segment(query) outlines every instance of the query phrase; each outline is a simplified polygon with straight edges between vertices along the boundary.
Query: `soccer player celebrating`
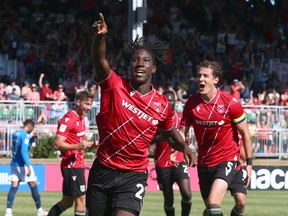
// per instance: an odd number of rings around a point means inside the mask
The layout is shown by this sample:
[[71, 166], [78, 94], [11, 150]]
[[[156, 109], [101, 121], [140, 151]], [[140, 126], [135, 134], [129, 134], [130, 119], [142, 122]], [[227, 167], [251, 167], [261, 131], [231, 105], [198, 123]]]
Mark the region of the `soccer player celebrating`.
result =
[[223, 73], [220, 65], [216, 62], [204, 60], [197, 67], [199, 92], [189, 98], [184, 107], [183, 114], [180, 124], [180, 134], [185, 138], [191, 126], [193, 126], [198, 146], [198, 161], [197, 166], [200, 189], [207, 211], [210, 216], [218, 216], [222, 215], [221, 204], [223, 198], [226, 191], [234, 178], [239, 161], [238, 130], [241, 135], [243, 140], [243, 146], [245, 151], [247, 167], [247, 178], [245, 182], [245, 187], [249, 186], [252, 169], [252, 147], [245, 114], [242, 106], [237, 99], [233, 98], [230, 94], [219, 90], [217, 88]]
[[105, 36], [108, 30], [104, 17], [100, 12], [100, 20], [94, 23], [93, 27], [95, 31], [92, 46], [92, 62], [95, 69], [94, 78], [101, 88], [101, 101], [100, 112], [96, 118], [100, 137], [97, 155], [89, 174], [86, 203], [87, 211], [89, 216], [103, 215], [116, 215], [128, 216], [139, 215], [143, 202], [148, 175], [146, 170], [149, 163], [148, 154], [148, 148], [158, 128], [169, 141], [174, 149], [184, 152], [185, 159], [189, 166], [191, 166], [194, 155], [173, 125], [172, 110], [170, 105], [165, 96], [162, 95], [151, 85], [152, 75], [156, 72], [158, 63], [164, 62], [168, 48], [167, 44], [157, 39], [153, 42], [147, 42], [141, 37], [137, 37], [131, 44], [127, 43], [123, 51], [127, 60], [130, 64], [131, 80], [122, 78], [115, 73], [110, 67], [106, 57], [106, 47]]
[[[164, 209], [167, 216], [174, 216], [175, 214], [174, 202], [173, 185], [175, 181], [178, 184], [182, 198], [181, 203], [182, 211], [181, 216], [188, 216], [190, 212], [192, 203], [191, 197], [192, 199], [190, 184], [190, 179], [187, 166], [184, 161], [183, 153], [175, 150], [171, 148], [167, 142], [160, 133], [153, 137], [153, 142], [156, 142], [156, 147], [154, 157], [155, 164], [158, 184], [160, 188], [163, 192], [164, 200]], [[162, 93], [167, 97], [173, 111], [173, 117], [174, 125], [178, 130], [180, 125], [180, 121], [182, 114], [179, 112], [175, 112], [174, 109], [176, 101], [174, 92], [167, 90]]]
[[35, 138], [30, 136], [30, 133], [34, 130], [35, 124], [30, 118], [24, 121], [22, 128], [16, 130], [12, 135], [12, 150], [11, 173], [11, 185], [10, 189], [8, 193], [7, 202], [7, 207], [5, 216], [12, 216], [12, 208], [15, 198], [16, 193], [20, 182], [27, 182], [31, 190], [32, 196], [34, 200], [37, 210], [37, 216], [46, 216], [47, 212], [42, 209], [41, 204], [41, 198], [38, 190], [37, 181], [33, 167], [30, 162], [29, 155], [29, 150]]
[[96, 141], [93, 142], [85, 141], [85, 133], [86, 129], [85, 122], [85, 117], [90, 110], [92, 106], [94, 95], [86, 91], [81, 91], [76, 94], [75, 101], [75, 109], [68, 111], [59, 121], [55, 139], [54, 148], [61, 151], [62, 160], [61, 163], [61, 170], [63, 178], [63, 184], [62, 189], [63, 195], [62, 200], [55, 204], [49, 211], [48, 216], [57, 216], [72, 206], [75, 201], [74, 216], [86, 215], [85, 199], [86, 195], [86, 184], [84, 172], [85, 171], [84, 164], [84, 150], [88, 147], [96, 147], [97, 145]]

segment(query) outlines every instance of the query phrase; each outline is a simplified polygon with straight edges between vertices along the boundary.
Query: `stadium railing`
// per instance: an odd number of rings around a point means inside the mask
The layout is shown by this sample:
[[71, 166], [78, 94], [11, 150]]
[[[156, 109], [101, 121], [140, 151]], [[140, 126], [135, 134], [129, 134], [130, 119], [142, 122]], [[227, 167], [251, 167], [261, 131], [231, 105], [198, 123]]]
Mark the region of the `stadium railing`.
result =
[[[16, 128], [21, 127], [24, 120], [28, 118], [32, 119], [36, 122], [35, 132], [40, 136], [55, 136], [58, 121], [69, 109], [73, 108], [74, 104], [73, 102], [39, 101], [35, 102], [24, 101], [1, 101], [0, 108], [0, 155], [11, 155], [11, 137]], [[259, 128], [257, 128], [250, 132], [253, 145], [254, 155], [256, 157], [268, 157], [279, 158], [288, 157], [288, 142], [287, 138], [288, 134], [288, 128], [275, 127], [279, 121], [285, 121], [287, 124], [288, 114], [288, 106], [243, 106], [246, 113], [248, 123], [252, 124], [256, 124], [258, 114], [262, 118], [265, 116], [271, 118], [270, 127], [264, 130]], [[86, 118], [86, 123], [88, 128], [87, 135], [87, 139], [98, 139], [98, 132], [95, 117], [100, 109], [98, 102], [94, 102], [91, 110]], [[198, 144], [197, 143], [192, 129], [190, 133], [191, 142]]]

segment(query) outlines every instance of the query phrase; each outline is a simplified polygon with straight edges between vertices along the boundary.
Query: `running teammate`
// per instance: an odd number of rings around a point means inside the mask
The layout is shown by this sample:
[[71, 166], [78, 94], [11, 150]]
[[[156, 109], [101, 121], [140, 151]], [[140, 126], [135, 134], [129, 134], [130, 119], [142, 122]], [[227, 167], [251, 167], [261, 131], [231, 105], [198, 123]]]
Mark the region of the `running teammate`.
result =
[[237, 129], [240, 133], [243, 140], [243, 146], [245, 151], [247, 167], [247, 178], [245, 182], [245, 187], [249, 186], [252, 169], [252, 148], [249, 131], [247, 126], [246, 117], [242, 106], [239, 101], [226, 92], [221, 91], [217, 88], [223, 73], [219, 64], [215, 62], [206, 60], [197, 65], [199, 91], [200, 92], [190, 97], [186, 103], [183, 112], [183, 116], [181, 120], [180, 133], [185, 138], [191, 126], [193, 126], [198, 146], [198, 174], [201, 194], [209, 215], [219, 216], [222, 215], [221, 204], [223, 198], [226, 191], [234, 178], [239, 161], [238, 135]]
[[41, 204], [41, 198], [38, 190], [37, 181], [33, 167], [30, 162], [29, 150], [31, 146], [34, 141], [34, 137], [30, 137], [30, 133], [34, 130], [35, 124], [30, 118], [24, 121], [22, 128], [16, 130], [12, 135], [12, 150], [11, 173], [11, 185], [10, 189], [8, 193], [7, 202], [7, 207], [5, 216], [13, 216], [12, 212], [12, 208], [18, 188], [20, 182], [27, 182], [31, 190], [31, 193], [35, 203], [37, 210], [37, 216], [46, 216], [47, 212], [42, 209]]
[[[178, 185], [182, 197], [181, 204], [182, 209], [181, 216], [188, 216], [190, 212], [192, 203], [191, 197], [192, 199], [190, 184], [190, 179], [187, 166], [184, 161], [183, 153], [178, 151], [173, 150], [161, 134], [157, 134], [153, 139], [154, 142], [156, 142], [156, 147], [154, 157], [155, 164], [158, 184], [160, 188], [163, 192], [164, 200], [164, 209], [167, 216], [174, 216], [175, 214], [174, 200], [173, 185], [175, 181]], [[180, 121], [182, 114], [174, 111], [176, 101], [174, 92], [167, 90], [162, 93], [167, 97], [173, 111], [173, 119], [175, 128], [179, 129]]]
[[124, 79], [119, 76], [110, 68], [106, 55], [106, 40], [105, 36], [108, 31], [106, 23], [102, 14], [100, 13], [100, 20], [94, 23], [93, 27], [95, 31], [92, 46], [92, 62], [95, 69], [94, 78], [101, 88], [101, 99], [100, 112], [96, 118], [100, 138], [97, 153], [97, 157], [94, 162], [89, 174], [87, 193], [86, 205], [89, 216], [102, 215], [130, 216], [139, 215], [143, 202], [148, 175], [146, 170], [149, 163], [148, 154], [148, 148], [158, 128], [171, 143], [174, 149], [184, 152], [185, 159], [190, 167], [194, 156], [191, 150], [178, 132], [173, 126], [172, 111], [171, 107], [166, 97], [160, 94], [151, 84], [152, 76], [157, 70], [157, 65], [165, 60], [168, 48], [167, 44], [157, 40], [149, 43], [142, 38], [137, 37], [133, 42], [127, 43], [123, 50], [125, 58], [130, 63], [131, 80]]
[[67, 209], [73, 206], [75, 202], [74, 212], [74, 216], [86, 215], [85, 199], [86, 191], [86, 183], [84, 173], [85, 169], [84, 164], [84, 150], [88, 147], [96, 147], [97, 143], [95, 142], [85, 141], [85, 133], [86, 129], [85, 122], [85, 117], [90, 110], [92, 106], [94, 95], [86, 91], [81, 91], [76, 94], [75, 101], [75, 109], [69, 111], [59, 120], [55, 141], [54, 148], [61, 151], [61, 155], [62, 159], [61, 164], [61, 170], [63, 178], [62, 193], [63, 193], [62, 200], [56, 203], [49, 211], [48, 216], [58, 216]]

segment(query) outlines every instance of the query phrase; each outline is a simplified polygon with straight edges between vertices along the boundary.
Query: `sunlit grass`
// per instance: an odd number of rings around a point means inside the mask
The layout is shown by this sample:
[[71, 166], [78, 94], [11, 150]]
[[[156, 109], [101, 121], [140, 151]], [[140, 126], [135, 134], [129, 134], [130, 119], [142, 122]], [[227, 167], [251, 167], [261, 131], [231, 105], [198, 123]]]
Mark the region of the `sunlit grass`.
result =
[[[245, 216], [272, 216], [287, 215], [287, 203], [288, 191], [249, 191], [246, 209]], [[15, 202], [13, 208], [13, 216], [30, 216], [36, 215], [36, 209], [30, 192], [25, 192], [19, 191], [16, 195]], [[161, 192], [147, 192], [145, 198], [144, 205], [142, 209], [141, 216], [165, 216], [163, 208], [163, 198]], [[61, 192], [41, 192], [42, 205], [45, 210], [49, 210], [54, 204], [60, 200], [62, 196]], [[199, 192], [192, 192], [192, 201], [193, 203], [191, 215], [201, 216], [204, 206]], [[231, 209], [234, 205], [234, 201], [229, 192], [226, 195], [222, 204], [222, 208], [225, 215], [229, 216]], [[0, 215], [5, 215], [7, 192], [0, 192]], [[180, 215], [181, 210], [180, 206], [181, 198], [179, 192], [175, 192], [175, 203], [176, 215]], [[62, 214], [61, 216], [73, 216], [73, 209], [71, 208]]]

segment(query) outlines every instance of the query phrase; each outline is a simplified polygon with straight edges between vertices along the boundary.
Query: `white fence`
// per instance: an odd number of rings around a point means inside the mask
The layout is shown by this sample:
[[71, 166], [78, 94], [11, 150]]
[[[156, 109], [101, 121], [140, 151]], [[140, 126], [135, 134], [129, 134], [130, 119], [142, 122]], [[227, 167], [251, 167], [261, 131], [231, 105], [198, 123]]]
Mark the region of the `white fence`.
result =
[[[1, 101], [0, 106], [0, 154], [11, 155], [11, 136], [15, 128], [22, 126], [22, 123], [25, 119], [30, 118], [36, 122], [36, 126], [35, 130], [39, 135], [54, 136], [56, 131], [57, 124], [59, 120], [67, 111], [69, 109], [73, 108], [74, 103], [58, 102], [39, 102], [37, 105], [27, 101]], [[288, 106], [243, 106], [247, 115], [247, 120], [251, 125], [257, 123], [257, 115], [261, 121], [261, 119], [269, 120], [268, 128], [264, 129], [255, 127], [250, 130], [254, 153], [254, 157], [273, 157], [277, 158], [288, 157], [288, 144], [287, 140], [288, 132], [287, 124], [288, 116]], [[89, 129], [87, 132], [87, 138], [93, 140], [95, 136], [98, 140], [98, 132], [95, 117], [99, 109], [99, 103], [94, 103], [92, 109], [88, 114], [86, 123]], [[195, 138], [192, 129], [191, 134], [191, 139], [195, 142]], [[286, 123], [286, 127], [281, 127], [280, 123]]]

